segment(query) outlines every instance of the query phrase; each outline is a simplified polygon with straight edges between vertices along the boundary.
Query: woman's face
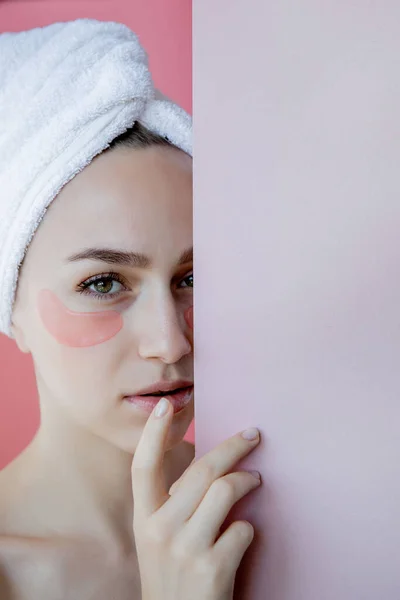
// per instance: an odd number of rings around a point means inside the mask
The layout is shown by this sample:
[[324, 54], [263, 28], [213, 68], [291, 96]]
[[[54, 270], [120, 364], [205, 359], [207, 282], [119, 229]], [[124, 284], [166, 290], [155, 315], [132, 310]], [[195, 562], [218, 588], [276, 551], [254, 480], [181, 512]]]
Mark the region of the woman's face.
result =
[[[162, 381], [193, 381], [193, 343], [191, 329], [185, 317], [193, 303], [192, 250], [192, 159], [174, 148], [150, 147], [145, 149], [117, 148], [102, 154], [66, 185], [48, 210], [28, 250], [21, 273], [13, 316], [14, 335], [20, 348], [32, 353], [42, 404], [65, 419], [129, 452], [133, 453], [149, 414], [126, 398]], [[175, 415], [169, 440], [169, 447], [181, 441], [193, 416], [193, 396], [188, 405]]]

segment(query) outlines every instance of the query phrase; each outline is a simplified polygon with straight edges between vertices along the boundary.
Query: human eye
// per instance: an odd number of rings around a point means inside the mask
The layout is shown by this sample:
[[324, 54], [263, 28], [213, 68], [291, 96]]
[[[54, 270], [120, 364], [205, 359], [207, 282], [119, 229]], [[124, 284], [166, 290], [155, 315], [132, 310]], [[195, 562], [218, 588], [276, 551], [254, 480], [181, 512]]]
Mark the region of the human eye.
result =
[[122, 292], [128, 289], [119, 273], [108, 273], [106, 274], [101, 274], [91, 277], [78, 285], [78, 292], [84, 294], [100, 299], [100, 300], [113, 298]]
[[193, 272], [192, 272], [188, 275], [183, 279], [182, 279], [180, 283], [181, 287], [186, 288], [193, 288]]

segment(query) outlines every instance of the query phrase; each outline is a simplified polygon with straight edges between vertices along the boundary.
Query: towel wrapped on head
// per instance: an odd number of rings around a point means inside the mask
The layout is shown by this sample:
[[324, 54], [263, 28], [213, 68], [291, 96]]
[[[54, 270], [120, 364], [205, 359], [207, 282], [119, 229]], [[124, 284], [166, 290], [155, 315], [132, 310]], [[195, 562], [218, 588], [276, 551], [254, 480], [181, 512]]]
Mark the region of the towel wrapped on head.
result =
[[128, 129], [137, 121], [187, 153], [192, 154], [192, 119], [186, 112], [155, 89], [148, 66], [147, 54], [139, 42], [136, 34], [123, 24], [86, 19], [79, 19], [17, 33], [0, 33], [0, 327], [0, 331], [11, 336], [11, 320], [20, 266], [30, 242], [49, 205], [61, 189], [97, 155], [109, 146], [113, 139]]

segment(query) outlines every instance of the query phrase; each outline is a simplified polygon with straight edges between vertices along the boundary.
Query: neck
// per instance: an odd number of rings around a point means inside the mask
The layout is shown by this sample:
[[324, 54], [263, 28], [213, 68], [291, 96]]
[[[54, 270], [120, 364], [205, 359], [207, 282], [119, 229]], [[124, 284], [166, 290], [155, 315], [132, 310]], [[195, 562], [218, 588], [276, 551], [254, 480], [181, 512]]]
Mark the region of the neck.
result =
[[[134, 544], [132, 527], [133, 519], [133, 500], [131, 480], [131, 465], [133, 456], [105, 440], [81, 427], [59, 411], [49, 408], [54, 404], [50, 402], [42, 404], [41, 417], [41, 424], [36, 436], [25, 454], [25, 460], [21, 467], [25, 479], [27, 468], [30, 474], [30, 491], [33, 510], [44, 518], [36, 520], [38, 530], [62, 536], [97, 538], [120, 551], [130, 552]], [[166, 453], [164, 461], [165, 482], [172, 484], [171, 477], [180, 449], [177, 445]]]

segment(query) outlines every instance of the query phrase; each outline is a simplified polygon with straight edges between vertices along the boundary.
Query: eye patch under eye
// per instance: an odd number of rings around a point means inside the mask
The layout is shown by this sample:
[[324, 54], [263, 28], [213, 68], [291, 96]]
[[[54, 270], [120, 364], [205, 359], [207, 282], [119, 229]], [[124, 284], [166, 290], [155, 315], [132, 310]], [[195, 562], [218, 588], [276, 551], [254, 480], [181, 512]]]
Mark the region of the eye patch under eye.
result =
[[107, 311], [82, 313], [69, 310], [64, 305], [52, 291], [48, 290], [42, 290], [38, 296], [38, 308], [41, 319], [48, 332], [62, 345], [73, 347], [86, 347], [96, 345], [104, 342], [115, 336], [121, 329], [123, 325], [123, 319], [120, 313], [111, 310]]
[[193, 306], [190, 306], [185, 312], [185, 319], [188, 325], [192, 330], [193, 328]]

